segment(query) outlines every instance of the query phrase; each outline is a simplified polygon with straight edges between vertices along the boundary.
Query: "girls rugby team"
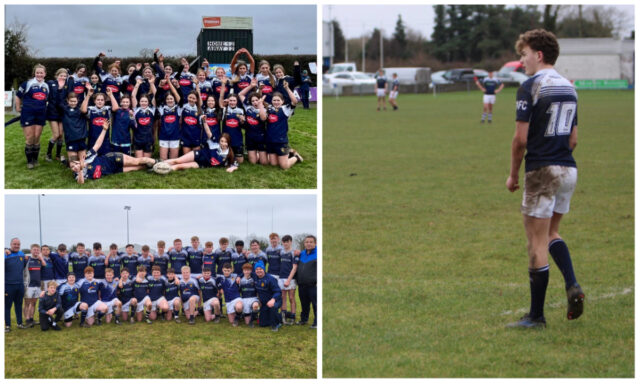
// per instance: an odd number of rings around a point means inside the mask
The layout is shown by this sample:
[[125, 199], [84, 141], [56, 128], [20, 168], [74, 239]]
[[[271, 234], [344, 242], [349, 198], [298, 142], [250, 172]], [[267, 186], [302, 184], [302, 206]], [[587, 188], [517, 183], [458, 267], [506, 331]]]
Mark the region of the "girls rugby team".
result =
[[[85, 64], [79, 64], [73, 73], [66, 69], [57, 69], [54, 80], [45, 81], [46, 68], [39, 64], [34, 67], [33, 78], [22, 83], [16, 95], [16, 110], [21, 113], [20, 120], [25, 136], [25, 153], [28, 168], [32, 170], [38, 163], [41, 134], [46, 121], [51, 125], [52, 136], [48, 144], [46, 160], [53, 161], [55, 147], [55, 159], [67, 163], [61, 152], [64, 137], [69, 165], [79, 183], [115, 173], [132, 171], [148, 167], [161, 174], [183, 169], [206, 167], [224, 167], [231, 173], [244, 161], [245, 153], [250, 163], [276, 166], [287, 169], [304, 159], [288, 144], [288, 120], [293, 114], [297, 99], [293, 91], [296, 86], [304, 85], [298, 61], [294, 62], [294, 76], [287, 76], [281, 64], [271, 65], [263, 59], [257, 66], [248, 50], [242, 48], [236, 52], [230, 66], [232, 77], [227, 77], [225, 70], [219, 66], [213, 74], [206, 59], [195, 73], [190, 72], [190, 63], [184, 58], [180, 59], [181, 72], [175, 72], [171, 65], [165, 65], [163, 56], [156, 48], [153, 63], [132, 63], [127, 66], [125, 75], [121, 73], [121, 63], [118, 59], [104, 71], [102, 60], [104, 53], [100, 53], [94, 60], [93, 73], [88, 74]], [[157, 140], [159, 160], [152, 158]], [[244, 54], [248, 62], [238, 60]]]

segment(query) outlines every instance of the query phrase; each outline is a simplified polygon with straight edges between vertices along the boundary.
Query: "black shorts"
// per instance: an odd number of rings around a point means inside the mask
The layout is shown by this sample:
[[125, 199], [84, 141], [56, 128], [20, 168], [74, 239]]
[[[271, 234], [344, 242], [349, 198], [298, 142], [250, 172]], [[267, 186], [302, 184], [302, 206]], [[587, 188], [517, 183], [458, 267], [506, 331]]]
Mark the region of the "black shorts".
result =
[[244, 156], [244, 146], [232, 146], [231, 148], [233, 151], [234, 156], [237, 158], [243, 158]]
[[266, 151], [266, 145], [264, 141], [265, 140], [255, 140], [248, 136], [245, 139], [246, 143], [246, 147], [247, 151], [262, 151], [260, 152]]
[[139, 150], [141, 150], [146, 153], [152, 153], [154, 149], [154, 143], [152, 142], [142, 143], [134, 142], [134, 146], [136, 151]]
[[119, 152], [130, 156], [131, 154], [131, 145], [129, 144], [122, 145], [113, 143], [111, 143], [111, 150], [114, 152]]
[[267, 143], [266, 145], [267, 153], [270, 154], [275, 154], [278, 156], [288, 156], [289, 152], [289, 147], [287, 142], [283, 143]]
[[203, 168], [207, 168], [212, 167], [211, 160], [211, 156], [208, 147], [203, 147], [202, 149], [194, 151], [194, 161], [198, 163], [199, 167]]
[[67, 152], [77, 152], [88, 149], [87, 148], [87, 144], [86, 139], [79, 139], [81, 140], [70, 141], [72, 142], [67, 142], [66, 145]]
[[21, 113], [20, 121], [22, 127], [26, 127], [34, 125], [39, 125], [44, 126], [46, 123], [46, 110], [38, 111], [26, 111], [23, 109]]

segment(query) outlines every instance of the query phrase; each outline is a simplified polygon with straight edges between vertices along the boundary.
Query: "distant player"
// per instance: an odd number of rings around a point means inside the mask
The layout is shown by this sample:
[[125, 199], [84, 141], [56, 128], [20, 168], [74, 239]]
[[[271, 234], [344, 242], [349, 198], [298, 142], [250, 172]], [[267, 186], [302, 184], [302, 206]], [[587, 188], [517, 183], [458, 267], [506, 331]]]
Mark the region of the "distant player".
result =
[[378, 103], [377, 109], [379, 112], [382, 106], [386, 111], [386, 103], [387, 83], [387, 79], [384, 74], [384, 69], [380, 68], [376, 77], [376, 92]]
[[152, 256], [150, 252], [150, 247], [147, 245], [143, 245], [141, 249], [142, 252], [138, 258], [137, 263], [138, 266], [144, 266], [146, 270], [147, 274], [146, 276], [147, 278], [151, 276], [152, 272], [151, 268], [152, 264]]
[[76, 245], [76, 251], [71, 253], [69, 257], [72, 266], [72, 270], [76, 278], [76, 282], [79, 282], [84, 276], [84, 270], [88, 265], [88, 256], [85, 252], [85, 245], [79, 241]]
[[399, 89], [399, 83], [397, 73], [393, 73], [393, 79], [391, 85], [391, 89], [389, 95], [389, 102], [393, 107], [394, 111], [398, 109], [397, 103], [396, 101]]
[[503, 88], [504, 84], [494, 77], [494, 72], [489, 72], [488, 78], [486, 77], [480, 82], [476, 77], [475, 82], [477, 87], [484, 92], [483, 99], [483, 112], [481, 120], [481, 123], [484, 123], [486, 117], [488, 123], [492, 123], [492, 108], [495, 103], [496, 99], [496, 94], [500, 92]]
[[528, 242], [531, 303], [530, 311], [517, 322], [511, 323], [507, 327], [528, 328], [545, 328], [544, 304], [549, 275], [548, 251], [552, 256], [564, 277], [568, 303], [567, 319], [571, 320], [579, 318], [583, 311], [584, 294], [576, 280], [568, 248], [559, 234], [559, 224], [564, 214], [568, 213], [577, 178], [577, 168], [572, 152], [577, 143], [577, 94], [572, 84], [556, 72], [553, 67], [559, 54], [559, 47], [555, 35], [543, 29], [535, 29], [521, 34], [515, 46], [527, 75], [533, 76], [523, 83], [517, 93], [516, 114], [516, 129], [512, 144], [510, 174], [505, 185], [511, 193], [518, 189], [519, 170], [524, 155], [525, 163], [524, 189], [521, 210]]

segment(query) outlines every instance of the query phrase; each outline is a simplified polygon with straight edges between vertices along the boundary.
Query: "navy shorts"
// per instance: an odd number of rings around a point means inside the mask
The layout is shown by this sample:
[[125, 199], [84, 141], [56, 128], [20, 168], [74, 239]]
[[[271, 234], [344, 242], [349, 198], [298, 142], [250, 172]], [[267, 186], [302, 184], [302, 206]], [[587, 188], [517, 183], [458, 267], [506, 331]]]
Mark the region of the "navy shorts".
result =
[[88, 149], [87, 148], [87, 144], [86, 139], [82, 139], [73, 141], [66, 143], [66, 148], [68, 152], [77, 152]]
[[129, 144], [122, 145], [113, 143], [111, 143], [111, 150], [114, 152], [119, 152], [127, 155], [131, 155], [131, 145]]
[[46, 123], [46, 110], [38, 111], [26, 111], [23, 109], [21, 113], [21, 119], [20, 117], [21, 126], [24, 127], [35, 125], [40, 125], [44, 126]]
[[201, 146], [201, 143], [199, 141], [195, 140], [191, 141], [193, 140], [185, 139], [184, 138], [180, 140], [181, 145], [184, 147], [193, 148], [200, 146]]
[[136, 150], [141, 150], [144, 152], [148, 153], [152, 153], [154, 148], [154, 143], [152, 142], [148, 142], [144, 143], [134, 142], [135, 151]]
[[270, 154], [275, 154], [278, 156], [288, 156], [289, 152], [289, 148], [288, 143], [284, 142], [286, 143], [267, 143], [266, 145], [267, 153]]
[[61, 122], [63, 117], [60, 113], [58, 109], [59, 108], [48, 106], [47, 110], [46, 111], [46, 120], [49, 121], [54, 121]]
[[243, 158], [244, 156], [244, 146], [231, 146], [231, 148], [233, 151], [235, 157], [238, 158]]
[[266, 151], [266, 143], [262, 140], [256, 140], [252, 139], [249, 135], [245, 138], [246, 144], [246, 149], [249, 151], [262, 151], [260, 152]]

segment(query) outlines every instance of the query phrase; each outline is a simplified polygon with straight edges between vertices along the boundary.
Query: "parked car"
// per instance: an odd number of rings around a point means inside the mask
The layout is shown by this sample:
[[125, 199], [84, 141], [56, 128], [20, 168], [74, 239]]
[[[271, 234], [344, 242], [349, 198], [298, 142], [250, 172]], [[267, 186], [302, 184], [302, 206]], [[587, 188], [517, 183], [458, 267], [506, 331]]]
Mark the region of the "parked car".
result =
[[397, 78], [400, 84], [427, 84], [430, 80], [430, 68], [424, 67], [392, 67], [390, 68], [384, 68], [385, 74], [387, 79], [391, 80], [394, 73], [397, 74]]
[[520, 61], [510, 61], [503, 65], [501, 69], [497, 73], [505, 75], [508, 73], [514, 72], [525, 73], [524, 67]]
[[438, 71], [431, 74], [431, 79], [430, 86], [432, 89], [433, 85], [449, 84], [453, 83], [453, 82], [445, 78], [444, 75], [447, 71], [443, 70], [442, 71]]
[[457, 68], [455, 69], [451, 69], [446, 71], [443, 75], [444, 78], [452, 82], [460, 82], [475, 81], [476, 78], [480, 80], [486, 76], [478, 76], [474, 71], [474, 69], [468, 68]]
[[376, 84], [376, 80], [372, 78], [361, 72], [341, 72], [339, 73], [329, 74], [323, 76], [323, 85], [326, 86], [333, 87], [334, 85], [338, 86], [361, 85], [369, 84], [374, 85]]
[[341, 72], [357, 72], [356, 65], [354, 62], [346, 62], [344, 63], [336, 63], [332, 64], [327, 72], [327, 74], [333, 74]]

